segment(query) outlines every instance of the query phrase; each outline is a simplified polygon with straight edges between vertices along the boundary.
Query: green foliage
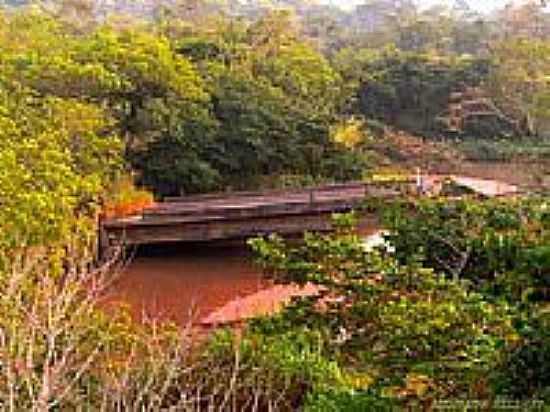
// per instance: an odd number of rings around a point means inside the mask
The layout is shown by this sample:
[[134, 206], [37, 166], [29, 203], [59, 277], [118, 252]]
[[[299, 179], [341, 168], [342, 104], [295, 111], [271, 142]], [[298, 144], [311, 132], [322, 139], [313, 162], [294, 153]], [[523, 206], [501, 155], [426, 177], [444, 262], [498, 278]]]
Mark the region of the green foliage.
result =
[[323, 57], [314, 49], [303, 43], [294, 43], [281, 48], [275, 56], [266, 59], [262, 59], [255, 62], [255, 72], [269, 79], [277, 87], [281, 88], [293, 103], [309, 104], [308, 110], [317, 112], [317, 116], [324, 115], [331, 115], [338, 100], [341, 83], [338, 75]]
[[[231, 400], [238, 410], [251, 410], [254, 404], [263, 409], [273, 408], [283, 411], [293, 411], [303, 406], [305, 394], [311, 391], [325, 391], [331, 388], [337, 388], [343, 385], [342, 373], [337, 363], [323, 356], [325, 348], [320, 336], [316, 332], [295, 330], [278, 335], [268, 335], [245, 331], [242, 337], [237, 337], [230, 331], [219, 331], [209, 343], [207, 352], [202, 355], [205, 359], [203, 365], [208, 369], [199, 371], [199, 376], [203, 377], [205, 386], [210, 393]], [[223, 387], [218, 394], [215, 387], [221, 382], [228, 382], [231, 380], [235, 383], [229, 388]], [[208, 375], [208, 370], [214, 370], [215, 374]]]
[[[314, 177], [320, 176], [333, 177], [339, 180], [357, 176], [363, 165], [358, 156], [331, 141], [327, 122], [299, 109], [295, 108], [281, 89], [273, 86], [265, 79], [261, 80], [227, 70], [217, 80], [214, 95], [214, 112], [219, 123], [227, 126], [222, 129], [217, 137], [217, 158], [218, 168], [224, 176], [232, 177], [234, 181], [249, 179], [259, 175], [277, 175], [286, 173], [301, 174]], [[347, 153], [349, 160], [345, 158]]]
[[505, 299], [514, 305], [513, 322], [515, 331], [508, 338], [510, 343], [505, 349], [501, 349], [501, 356], [490, 376], [490, 382], [495, 394], [515, 399], [535, 399], [548, 400], [549, 377], [548, 364], [549, 349], [547, 304], [548, 300], [550, 256], [548, 246], [548, 223], [547, 198], [525, 198], [514, 200], [500, 200], [482, 201], [467, 199], [449, 202], [429, 200], [408, 204], [404, 203], [386, 211], [385, 225], [392, 231], [388, 239], [395, 248], [397, 257], [403, 262], [408, 261], [413, 254], [419, 254], [425, 265], [436, 267], [450, 277], [469, 279], [473, 287], [484, 295], [486, 300], [495, 301]]
[[188, 123], [183, 122], [177, 125], [169, 132], [164, 132], [144, 147], [131, 151], [131, 163], [140, 174], [138, 181], [159, 195], [175, 195], [212, 190], [219, 188], [221, 184], [221, 178], [220, 171], [216, 169], [209, 159], [212, 155], [212, 141], [209, 118], [204, 117], [202, 121], [198, 119]]
[[[125, 311], [106, 312], [99, 306], [113, 269], [99, 267], [93, 256], [94, 217], [106, 199], [126, 205], [151, 203], [150, 194], [113, 184], [124, 168], [134, 168], [137, 183], [164, 195], [263, 185], [298, 186], [363, 177], [369, 158], [362, 147], [363, 117], [382, 132], [385, 123], [428, 136], [438, 135], [437, 119], [447, 108], [453, 92], [482, 87], [501, 117], [527, 134], [540, 135], [549, 114], [548, 39], [508, 38], [481, 58], [486, 38], [493, 35], [483, 22], [400, 6], [380, 17], [386, 28], [374, 27], [367, 37], [340, 32], [330, 43], [331, 59], [321, 54], [312, 39], [304, 37], [291, 12], [267, 10], [248, 20], [211, 19], [172, 21], [162, 16], [157, 23], [105, 19], [100, 24], [89, 1], [67, 0], [47, 12], [38, 7], [0, 13], [0, 350], [0, 403], [14, 410], [85, 409], [103, 410], [210, 409], [368, 410], [404, 407], [428, 408], [433, 398], [502, 396], [549, 399], [550, 344], [547, 313], [550, 283], [549, 215], [547, 198], [500, 201], [421, 201], [388, 208], [385, 221], [395, 253], [383, 250], [368, 252], [353, 230], [355, 215], [336, 215], [334, 235], [305, 234], [303, 244], [290, 246], [278, 237], [250, 241], [262, 265], [277, 281], [318, 285], [319, 296], [297, 299], [281, 315], [253, 321], [241, 336], [220, 332], [203, 352], [182, 359], [182, 340], [171, 326], [135, 326]], [[472, 152], [505, 159], [526, 148], [494, 140], [491, 144], [474, 141], [486, 125], [469, 125]], [[312, 19], [331, 29], [320, 13]], [[371, 2], [357, 13], [377, 7], [384, 4]], [[533, 151], [545, 156], [543, 143]]]
[[390, 46], [380, 51], [345, 49], [341, 51], [334, 57], [335, 63], [346, 80], [352, 85], [350, 98], [353, 103], [353, 109], [368, 118], [379, 120], [398, 128], [423, 135], [432, 135], [437, 132], [436, 117], [447, 109], [451, 93], [479, 85], [488, 76], [488, 62], [482, 59], [447, 57], [435, 55], [402, 52]]
[[[119, 90], [116, 77], [98, 64], [75, 61], [75, 39], [67, 35], [56, 21], [41, 14], [27, 13], [0, 17], [3, 22], [0, 32], [0, 230], [0, 351], [3, 355], [0, 370], [0, 404], [13, 410], [127, 409], [129, 405], [146, 409], [160, 406], [179, 371], [178, 367], [181, 344], [173, 328], [136, 326], [124, 310], [109, 314], [98, 306], [106, 287], [113, 278], [113, 266], [99, 267], [94, 254], [95, 218], [107, 189], [121, 170], [123, 145], [117, 131], [116, 114], [105, 100], [115, 90]], [[144, 387], [157, 388], [145, 394]]]
[[119, 166], [121, 145], [115, 136], [104, 136], [104, 131], [109, 123], [107, 115], [95, 106], [57, 99], [36, 99], [26, 92], [15, 94], [0, 90], [3, 102], [0, 108], [0, 135], [3, 145], [0, 155], [0, 198], [2, 202], [0, 213], [0, 251], [17, 247], [41, 245], [62, 240], [63, 235], [71, 231], [76, 217], [89, 214], [91, 208], [98, 204], [100, 196]]
[[[340, 79], [322, 55], [285, 28], [285, 14], [275, 14], [253, 24], [220, 24], [213, 35], [209, 32], [169, 39], [146, 25], [135, 23], [120, 27], [105, 23], [78, 35], [60, 21], [38, 11], [22, 12], [4, 16], [5, 24], [0, 32], [1, 68], [2, 78], [11, 90], [21, 86], [38, 98], [50, 101], [61, 121], [71, 111], [74, 120], [83, 119], [85, 124], [69, 123], [79, 133], [86, 133], [86, 124], [105, 139], [97, 144], [107, 144], [109, 135], [118, 135], [124, 143], [125, 160], [137, 171], [137, 182], [162, 195], [208, 191], [228, 186], [245, 188], [251, 186], [263, 176], [302, 175], [317, 180], [341, 180], [360, 177], [365, 166], [365, 158], [330, 139], [330, 127], [336, 116], [335, 109], [339, 94]], [[263, 44], [263, 29], [273, 31], [274, 38]], [[101, 117], [110, 119], [100, 124]]]
[[399, 402], [379, 395], [370, 391], [353, 391], [355, 390], [339, 391], [332, 390], [323, 392], [318, 391], [308, 395], [304, 408], [304, 412], [349, 412], [373, 410], [380, 411], [387, 411], [400, 410], [401, 406]]
[[548, 40], [517, 38], [501, 42], [495, 49], [493, 57], [495, 62], [490, 78], [489, 88], [497, 101], [507, 114], [520, 124], [525, 133], [534, 136], [541, 135], [540, 123], [550, 118], [550, 79], [548, 75], [550, 68], [550, 44]]
[[307, 327], [322, 331], [331, 343], [332, 356], [352, 370], [370, 376], [373, 387], [399, 397], [408, 391], [410, 380], [419, 379], [426, 382], [418, 397], [472, 393], [477, 385], [482, 385], [486, 375], [499, 361], [499, 351], [514, 334], [508, 307], [500, 303], [488, 303], [480, 294], [472, 292], [463, 281], [448, 279], [430, 269], [426, 269], [413, 262], [403, 266], [389, 256], [378, 253], [365, 252], [358, 238], [348, 228], [350, 222], [345, 221], [337, 236], [306, 235], [303, 246], [288, 247], [279, 239], [257, 239], [250, 242], [258, 255], [261, 263], [277, 280], [302, 284], [309, 282], [318, 285], [322, 291], [319, 297], [301, 302], [291, 307], [267, 326], [260, 326], [265, 332], [280, 333], [286, 328]]
[[550, 321], [548, 310], [543, 309], [532, 313], [526, 313], [523, 318], [518, 324], [521, 338], [506, 354], [501, 364], [492, 375], [492, 380], [498, 394], [516, 399], [538, 399], [550, 403], [550, 335], [549, 331]]
[[453, 201], [441, 200], [421, 200], [413, 204], [403, 203], [387, 209], [384, 221], [391, 233], [387, 238], [395, 248], [397, 258], [404, 263], [412, 256], [420, 253], [424, 264], [450, 276], [468, 279], [481, 291], [497, 297], [503, 297], [513, 302], [519, 302], [527, 298], [540, 300], [547, 285], [547, 275], [545, 269], [548, 253], [546, 243], [548, 239], [547, 199], [527, 198], [528, 199], [479, 201], [467, 199]]
[[[319, 53], [293, 35], [290, 30], [281, 25], [286, 16], [275, 14], [248, 26], [231, 25], [219, 28], [218, 36], [196, 36], [179, 44], [178, 51], [194, 61], [206, 81], [212, 100], [212, 114], [216, 125], [203, 157], [220, 178], [218, 184], [240, 188], [251, 186], [263, 176], [277, 180], [279, 176], [291, 175], [304, 176], [305, 180], [343, 180], [360, 177], [366, 165], [364, 156], [332, 140], [330, 130], [336, 115], [335, 108], [339, 93], [339, 76]], [[272, 38], [264, 39], [260, 27], [274, 33]]]

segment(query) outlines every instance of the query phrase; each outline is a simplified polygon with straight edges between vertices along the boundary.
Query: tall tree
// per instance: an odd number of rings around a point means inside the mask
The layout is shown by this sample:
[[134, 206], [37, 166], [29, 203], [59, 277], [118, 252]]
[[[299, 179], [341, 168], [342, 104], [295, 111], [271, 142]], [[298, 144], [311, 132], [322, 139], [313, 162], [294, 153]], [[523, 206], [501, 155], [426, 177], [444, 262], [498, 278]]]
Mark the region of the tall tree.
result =
[[533, 135], [538, 134], [541, 121], [550, 117], [550, 51], [550, 42], [541, 40], [521, 39], [505, 40], [497, 46], [494, 51], [495, 63], [489, 85], [491, 92], [500, 106], [513, 118], [522, 125], [525, 133]]

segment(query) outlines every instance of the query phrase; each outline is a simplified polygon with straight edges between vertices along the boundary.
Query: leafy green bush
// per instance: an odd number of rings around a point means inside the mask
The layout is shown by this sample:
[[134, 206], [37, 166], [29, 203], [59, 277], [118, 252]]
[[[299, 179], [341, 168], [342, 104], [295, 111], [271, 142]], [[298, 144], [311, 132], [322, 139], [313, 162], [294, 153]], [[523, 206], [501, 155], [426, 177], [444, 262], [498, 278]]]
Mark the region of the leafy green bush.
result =
[[467, 86], [476, 87], [487, 77], [491, 62], [485, 59], [466, 57], [452, 58], [423, 53], [402, 52], [391, 45], [377, 50], [344, 48], [334, 56], [335, 65], [353, 87], [352, 99], [354, 111], [369, 119], [388, 124], [411, 133], [426, 136], [441, 135], [437, 131], [437, 117], [448, 108], [449, 101], [452, 93]]
[[233, 405], [234, 410], [260, 410], [295, 411], [304, 403], [306, 395], [312, 391], [337, 388], [343, 385], [342, 373], [337, 363], [324, 356], [325, 343], [316, 332], [297, 329], [280, 334], [265, 334], [245, 331], [242, 336], [237, 336], [231, 331], [219, 331], [207, 346], [207, 351], [201, 355], [203, 360], [197, 374], [197, 381], [202, 381], [207, 394], [212, 397], [217, 405]]
[[469, 291], [467, 283], [458, 279], [449, 279], [412, 261], [403, 266], [390, 255], [364, 251], [359, 238], [348, 230], [350, 222], [348, 218], [339, 218], [343, 225], [336, 235], [327, 236], [307, 234], [302, 245], [288, 248], [280, 238], [252, 240], [251, 244], [258, 254], [260, 263], [278, 280], [302, 284], [310, 282], [320, 286], [321, 292], [318, 297], [302, 300], [271, 321], [264, 321], [263, 332], [277, 334], [296, 327], [306, 327], [320, 331], [330, 343], [328, 355], [339, 361], [344, 368], [370, 378], [370, 386], [397, 397], [408, 396], [412, 380], [422, 382], [413, 393], [417, 397], [467, 394], [484, 384], [486, 375], [499, 361], [500, 351], [514, 335], [509, 308], [503, 303], [488, 303], [482, 295]]
[[304, 412], [345, 412], [368, 411], [388, 411], [401, 410], [401, 404], [393, 399], [381, 396], [371, 391], [356, 391], [350, 390], [342, 391], [330, 390], [332, 391], [316, 392], [309, 394], [304, 407]]
[[469, 279], [479, 291], [517, 303], [527, 298], [540, 300], [547, 294], [548, 276], [546, 269], [549, 259], [547, 243], [549, 238], [547, 200], [543, 198], [531, 198], [481, 201], [465, 198], [451, 201], [446, 199], [436, 200], [424, 199], [412, 203], [404, 202], [385, 209], [384, 224], [390, 232], [388, 240], [396, 250], [396, 256], [400, 262], [406, 263], [411, 256], [420, 255], [424, 264], [451, 277]]
[[537, 399], [550, 403], [550, 313], [544, 312], [527, 315], [525, 320], [518, 324], [521, 338], [506, 354], [501, 364], [493, 374], [493, 383], [496, 393], [515, 399]]
[[392, 234], [387, 238], [396, 249], [396, 257], [406, 263], [412, 255], [419, 255], [425, 265], [436, 267], [450, 278], [470, 280], [472, 287], [482, 293], [490, 301], [507, 300], [515, 310], [510, 313], [514, 330], [508, 337], [509, 345], [501, 349], [501, 358], [495, 365], [490, 384], [496, 394], [515, 399], [540, 399], [549, 400], [550, 368], [550, 345], [548, 316], [546, 307], [550, 296], [550, 265], [548, 200], [544, 198], [525, 198], [512, 200], [488, 200], [484, 201], [469, 199], [454, 201], [425, 200], [407, 204], [403, 203], [387, 210], [384, 222]]

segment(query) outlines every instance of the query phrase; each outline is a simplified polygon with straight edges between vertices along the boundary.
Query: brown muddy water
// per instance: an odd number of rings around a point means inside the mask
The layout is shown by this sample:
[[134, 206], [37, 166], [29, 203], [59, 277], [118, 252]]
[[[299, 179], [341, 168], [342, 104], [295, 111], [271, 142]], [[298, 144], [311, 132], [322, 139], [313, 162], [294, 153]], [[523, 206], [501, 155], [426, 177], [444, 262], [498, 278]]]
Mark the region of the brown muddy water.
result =
[[112, 287], [113, 292], [110, 301], [128, 305], [137, 320], [147, 318], [173, 321], [182, 326], [197, 322], [208, 314], [233, 300], [247, 296], [269, 286], [259, 270], [252, 262], [252, 256], [244, 244], [232, 243], [202, 244], [188, 244], [182, 243], [150, 246], [139, 248], [127, 266], [122, 272]]
[[[172, 321], [181, 326], [198, 323], [212, 313], [232, 303], [237, 303], [248, 296], [273, 287], [273, 283], [263, 276], [260, 269], [254, 265], [252, 253], [248, 249], [244, 242], [227, 242], [223, 243], [186, 243], [157, 245], [139, 248], [124, 270], [119, 275], [113, 286], [108, 300], [111, 305], [123, 304], [129, 307], [136, 320], [149, 319]], [[367, 236], [377, 231], [379, 227], [373, 218], [361, 223], [359, 231], [362, 236]]]

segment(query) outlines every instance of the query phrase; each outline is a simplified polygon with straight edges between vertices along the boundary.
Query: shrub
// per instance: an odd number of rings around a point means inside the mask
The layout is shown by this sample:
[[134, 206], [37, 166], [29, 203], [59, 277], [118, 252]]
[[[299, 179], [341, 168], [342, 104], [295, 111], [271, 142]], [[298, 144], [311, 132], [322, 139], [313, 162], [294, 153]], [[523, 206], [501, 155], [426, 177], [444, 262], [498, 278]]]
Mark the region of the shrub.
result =
[[95, 268], [88, 247], [75, 238], [71, 244], [60, 250], [50, 247], [45, 254], [38, 250], [11, 253], [10, 270], [0, 272], [0, 404], [7, 410], [157, 410], [166, 405], [186, 405], [188, 395], [176, 389], [186, 373], [186, 359], [189, 354], [187, 340], [173, 327], [152, 322], [141, 325], [135, 324], [124, 310], [105, 311], [102, 301], [116, 268], [111, 264]]
[[384, 397], [371, 391], [352, 391], [354, 390], [339, 391], [331, 390], [333, 391], [317, 392], [313, 393], [308, 396], [306, 403], [304, 407], [304, 412], [345, 412], [368, 411], [396, 411], [402, 409], [400, 404], [396, 400]]
[[198, 381], [203, 380], [202, 386], [215, 405], [221, 410], [231, 405], [232, 410], [246, 411], [251, 410], [270, 410], [293, 411], [302, 406], [308, 393], [317, 390], [327, 390], [332, 387], [337, 388], [343, 384], [341, 372], [337, 363], [324, 356], [324, 343], [316, 333], [304, 330], [296, 329], [280, 334], [263, 334], [252, 331], [245, 331], [242, 336], [237, 336], [230, 331], [223, 331], [217, 334], [209, 344], [208, 349], [202, 356], [201, 368], [196, 376]]
[[547, 242], [549, 238], [547, 200], [543, 198], [496, 200], [483, 201], [465, 198], [457, 200], [438, 199], [396, 204], [385, 209], [384, 225], [390, 232], [388, 240], [396, 250], [396, 258], [404, 264], [411, 256], [420, 255], [424, 265], [434, 268], [450, 277], [469, 279], [477, 290], [493, 298], [505, 298], [514, 303], [518, 303], [527, 298], [539, 300], [547, 295], [548, 277], [545, 269], [549, 260]]
[[550, 403], [550, 315], [547, 311], [530, 316], [518, 325], [521, 334], [521, 338], [507, 353], [502, 362], [493, 375], [493, 383], [496, 393], [514, 399], [536, 399]]
[[154, 199], [152, 193], [135, 187], [132, 178], [129, 176], [124, 176], [112, 185], [111, 192], [104, 206], [103, 210], [105, 217], [109, 218], [116, 217], [125, 217], [142, 211], [144, 208], [152, 206], [154, 203]]
[[[453, 396], [472, 393], [486, 386], [485, 376], [498, 363], [500, 350], [514, 335], [509, 308], [505, 304], [487, 302], [482, 295], [469, 291], [467, 283], [459, 279], [449, 279], [412, 261], [403, 266], [388, 253], [368, 252], [363, 250], [360, 240], [344, 226], [334, 236], [306, 235], [303, 245], [288, 248], [280, 238], [258, 239], [251, 242], [265, 268], [278, 280], [302, 283], [310, 282], [319, 285], [323, 291], [318, 297], [299, 302], [273, 321], [272, 332], [279, 333], [291, 327], [306, 327], [322, 331], [330, 343], [330, 355], [352, 371], [372, 378], [372, 387], [389, 393], [396, 398], [409, 396], [408, 383], [411, 378], [423, 380], [423, 391], [416, 396]], [[340, 218], [339, 222], [349, 224], [349, 219]], [[264, 325], [264, 331], [269, 331], [269, 327]]]
[[525, 198], [512, 200], [489, 200], [483, 201], [468, 199], [453, 201], [426, 200], [407, 205], [401, 204], [388, 210], [384, 222], [391, 231], [389, 240], [396, 249], [396, 255], [401, 262], [407, 262], [413, 254], [420, 255], [425, 265], [436, 267], [450, 278], [471, 280], [471, 288], [478, 290], [489, 301], [507, 300], [515, 310], [511, 313], [514, 330], [508, 337], [509, 344], [502, 348], [501, 359], [495, 364], [490, 383], [495, 393], [513, 399], [536, 399], [549, 400], [550, 370], [550, 342], [548, 315], [545, 311], [550, 294], [550, 281], [548, 269], [550, 264], [548, 205], [546, 198]]

